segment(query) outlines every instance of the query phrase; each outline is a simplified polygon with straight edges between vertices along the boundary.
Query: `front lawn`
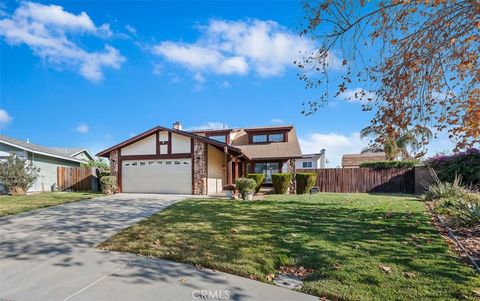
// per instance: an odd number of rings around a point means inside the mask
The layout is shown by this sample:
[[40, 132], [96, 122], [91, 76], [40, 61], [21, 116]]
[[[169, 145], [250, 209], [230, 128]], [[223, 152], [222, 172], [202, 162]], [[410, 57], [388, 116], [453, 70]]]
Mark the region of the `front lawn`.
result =
[[280, 266], [300, 266], [315, 270], [305, 280], [304, 292], [334, 300], [438, 300], [475, 299], [474, 291], [480, 287], [480, 278], [474, 273], [472, 268], [460, 262], [449, 250], [444, 240], [431, 225], [423, 203], [412, 197], [359, 194], [318, 194], [302, 196], [271, 196], [261, 201], [184, 200], [126, 229], [100, 245], [101, 248], [175, 260], [266, 281], [270, 273], [278, 274]]
[[0, 216], [16, 214], [40, 208], [52, 206], [86, 199], [102, 195], [98, 193], [76, 192], [50, 192], [48, 193], [43, 193], [21, 196], [0, 196]]

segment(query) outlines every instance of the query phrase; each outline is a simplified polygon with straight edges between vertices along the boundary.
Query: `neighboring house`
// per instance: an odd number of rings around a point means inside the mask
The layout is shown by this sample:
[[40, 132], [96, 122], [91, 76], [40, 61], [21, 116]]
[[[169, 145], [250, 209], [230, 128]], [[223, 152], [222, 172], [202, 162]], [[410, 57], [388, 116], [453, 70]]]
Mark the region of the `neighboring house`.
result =
[[320, 153], [312, 154], [303, 154], [301, 159], [297, 159], [296, 162], [296, 168], [299, 169], [317, 169], [326, 168], [326, 164], [327, 162], [325, 149], [321, 149]]
[[214, 194], [222, 191], [225, 184], [233, 184], [236, 178], [244, 176], [248, 173], [264, 173], [266, 177], [265, 183], [271, 183], [271, 174], [282, 172], [295, 172], [295, 160], [301, 158], [300, 146], [293, 126], [284, 126], [209, 130], [183, 131], [181, 126], [177, 121], [172, 128], [158, 126], [109, 148], [96, 155], [109, 158], [111, 166], [111, 175], [117, 175], [119, 189], [123, 192], [197, 194], [196, 195]]
[[386, 160], [386, 156], [385, 153], [381, 152], [373, 152], [373, 153], [351, 154], [343, 155], [342, 160], [342, 167], [345, 168], [357, 168], [359, 167], [361, 163]]
[[[23, 141], [2, 135], [0, 135], [0, 160], [4, 160], [13, 154], [19, 157], [27, 160], [32, 163], [35, 167], [40, 168], [39, 176], [37, 180], [29, 190], [31, 192], [46, 191], [50, 191], [53, 185], [55, 185], [57, 181], [57, 166], [71, 166], [75, 167], [95, 158], [85, 149], [74, 148], [54, 148], [42, 146], [25, 141]], [[2, 186], [0, 190], [4, 190]]]

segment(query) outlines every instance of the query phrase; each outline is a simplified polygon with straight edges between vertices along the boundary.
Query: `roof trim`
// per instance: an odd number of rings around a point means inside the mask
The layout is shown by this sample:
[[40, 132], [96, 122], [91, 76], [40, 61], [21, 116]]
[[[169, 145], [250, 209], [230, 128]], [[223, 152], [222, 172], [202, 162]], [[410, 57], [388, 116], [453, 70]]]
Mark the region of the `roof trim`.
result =
[[205, 137], [189, 132], [181, 130], [173, 129], [160, 126], [155, 127], [150, 129], [138, 135], [117, 144], [111, 147], [96, 154], [97, 156], [102, 157], [106, 157], [111, 151], [127, 146], [136, 142], [148, 136], [152, 135], [158, 131], [166, 131], [174, 133], [203, 141], [209, 144], [224, 148], [225, 147], [244, 156], [249, 159], [239, 148]]
[[29, 148], [13, 143], [0, 139], [0, 142], [26, 151], [42, 155], [57, 158], [62, 159], [67, 161], [71, 161], [81, 163], [85, 163], [85, 161], [79, 159], [67, 157], [62, 156], [49, 153], [43, 152]]
[[244, 131], [248, 133], [251, 132], [256, 132], [275, 131], [289, 131], [293, 129], [293, 126], [291, 125], [287, 125], [289, 126], [279, 126], [267, 127], [249, 128], [245, 128]]

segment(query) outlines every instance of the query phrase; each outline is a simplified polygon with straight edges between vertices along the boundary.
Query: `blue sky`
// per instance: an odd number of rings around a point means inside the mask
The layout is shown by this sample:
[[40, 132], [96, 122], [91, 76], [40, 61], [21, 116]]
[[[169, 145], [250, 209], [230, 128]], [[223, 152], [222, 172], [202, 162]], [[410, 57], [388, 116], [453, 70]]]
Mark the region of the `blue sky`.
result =
[[[296, 74], [298, 70], [292, 65], [299, 52], [314, 49], [315, 42], [298, 37], [297, 33], [303, 14], [300, 2], [292, 1], [271, 2], [237, 1], [178, 1], [64, 1], [32, 2], [0, 1], [0, 131], [4, 134], [47, 146], [84, 147], [96, 152], [157, 125], [169, 126], [178, 119], [186, 128], [199, 127], [214, 127], [224, 124], [229, 127], [240, 127], [285, 124], [295, 124], [303, 152], [317, 152], [322, 148], [326, 148], [331, 167], [338, 166], [342, 153], [358, 153], [368, 142], [359, 140], [358, 131], [369, 124], [371, 113], [362, 112], [360, 103], [346, 99], [356, 89], [352, 89], [339, 97], [331, 99], [329, 104], [313, 116], [305, 117], [301, 113], [303, 101], [314, 98], [319, 90], [306, 90]], [[451, 149], [451, 143], [445, 138], [433, 142], [430, 153]], [[332, 54], [331, 72], [333, 89], [339, 65]]]

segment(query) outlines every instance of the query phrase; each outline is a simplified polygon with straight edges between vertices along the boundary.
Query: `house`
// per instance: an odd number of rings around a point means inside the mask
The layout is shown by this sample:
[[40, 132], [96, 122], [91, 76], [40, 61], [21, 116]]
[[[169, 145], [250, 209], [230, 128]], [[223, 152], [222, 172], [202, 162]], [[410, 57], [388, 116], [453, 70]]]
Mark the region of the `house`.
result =
[[326, 166], [327, 162], [325, 149], [322, 149], [319, 153], [311, 154], [304, 154], [303, 153], [302, 158], [296, 160], [296, 169], [317, 169], [326, 168]]
[[381, 152], [367, 152], [369, 153], [355, 154], [349, 154], [343, 155], [342, 160], [342, 167], [345, 168], [357, 168], [359, 167], [361, 163], [377, 161], [382, 161], [386, 160], [386, 156], [385, 153]]
[[[76, 148], [57, 148], [47, 147], [20, 140], [3, 135], [0, 135], [0, 160], [4, 160], [13, 154], [19, 157], [27, 160], [32, 163], [35, 167], [40, 168], [39, 177], [28, 192], [50, 191], [52, 187], [57, 181], [57, 166], [78, 166], [94, 158], [86, 149]], [[0, 190], [4, 190], [2, 185]]]
[[[187, 131], [182, 130], [181, 124], [177, 122], [170, 128], [158, 126], [98, 153], [97, 156], [109, 158], [111, 166], [111, 174], [117, 176], [119, 189], [123, 192], [192, 194], [199, 195], [213, 194], [221, 192], [225, 184], [233, 184], [236, 178], [244, 176], [248, 173], [264, 173], [266, 177], [265, 184], [271, 183], [271, 175], [280, 172], [295, 172], [295, 160], [301, 158], [300, 146], [293, 126], [285, 126]], [[296, 189], [293, 181], [290, 190]]]

